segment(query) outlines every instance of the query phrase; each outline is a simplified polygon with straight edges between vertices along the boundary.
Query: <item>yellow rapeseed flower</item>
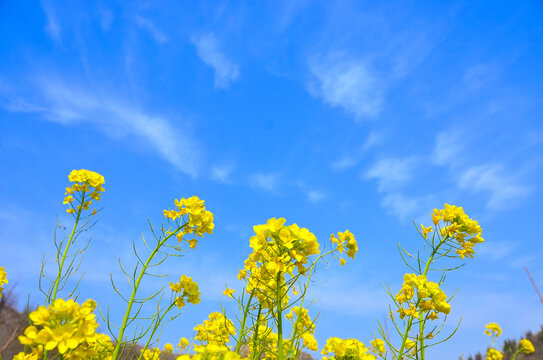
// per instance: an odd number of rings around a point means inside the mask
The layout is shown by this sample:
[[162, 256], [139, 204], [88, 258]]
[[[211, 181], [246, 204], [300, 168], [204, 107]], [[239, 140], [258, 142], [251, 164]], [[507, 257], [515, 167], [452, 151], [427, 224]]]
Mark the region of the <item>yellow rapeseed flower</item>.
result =
[[227, 287], [223, 292], [224, 297], [225, 296], [230, 296], [228, 297], [232, 298], [232, 295], [235, 291], [235, 289], [231, 289]]
[[[66, 188], [65, 197], [62, 204], [67, 204], [70, 206], [66, 211], [71, 214], [82, 209], [88, 210], [93, 200], [99, 201], [104, 189], [102, 185], [105, 183], [104, 177], [98, 173], [84, 169], [79, 170], [72, 170], [68, 177], [69, 181], [73, 183], [71, 186]], [[79, 192], [78, 200], [81, 201], [81, 205], [75, 207], [72, 205], [75, 200], [74, 195]], [[94, 215], [97, 212], [93, 212]]]
[[217, 312], [214, 312], [209, 315], [209, 319], [205, 320], [203, 324], [197, 325], [194, 329], [196, 333], [195, 339], [201, 343], [194, 346], [194, 350], [198, 353], [213, 352], [221, 352], [228, 351], [227, 343], [229, 342], [231, 336], [235, 335], [235, 328], [232, 322], [221, 313]]
[[498, 337], [502, 334], [502, 330], [500, 326], [496, 323], [493, 322], [488, 324], [485, 327], [486, 329], [484, 333], [489, 336], [494, 336]]
[[431, 226], [427, 227], [425, 227], [422, 223], [421, 225], [421, 229], [423, 237], [426, 239], [428, 234], [433, 231]]
[[[437, 226], [441, 220], [445, 223], [440, 228], [440, 235], [447, 240], [455, 241], [458, 246], [457, 247], [456, 252], [460, 258], [464, 259], [467, 257], [473, 258], [474, 251], [473, 249], [474, 245], [485, 241], [481, 236], [482, 230], [477, 221], [470, 218], [468, 216], [464, 211], [462, 207], [458, 207], [454, 205], [446, 204], [444, 209], [434, 209], [432, 215], [433, 223]], [[424, 236], [426, 227], [422, 227]]]
[[189, 344], [189, 340], [187, 338], [183, 337], [182, 337], [177, 345], [178, 349], [183, 350], [187, 348]]
[[3, 285], [8, 283], [7, 277], [7, 274], [4, 267], [0, 267], [0, 299], [3, 295], [2, 296], [3, 289], [4, 291]]
[[529, 354], [535, 352], [535, 349], [531, 341], [527, 339], [523, 339], [521, 340], [520, 341], [520, 350], [522, 353]]
[[174, 299], [174, 303], [180, 310], [185, 304], [185, 300], [192, 304], [198, 304], [200, 301], [200, 294], [198, 284], [192, 280], [192, 278], [185, 275], [181, 275], [179, 283], [169, 283], [172, 292], [181, 294]]
[[487, 360], [502, 360], [503, 358], [503, 357], [502, 353], [497, 350], [493, 348], [488, 349], [486, 359]]
[[167, 343], [164, 345], [164, 349], [163, 352], [167, 354], [171, 354], [173, 351], [173, 345], [171, 343]]
[[160, 356], [161, 352], [160, 349], [155, 347], [156, 348], [142, 350], [141, 354], [143, 359], [146, 360], [160, 360]]
[[55, 349], [61, 354], [69, 354], [76, 358], [91, 358], [100, 353], [112, 350], [111, 341], [107, 335], [94, 332], [98, 326], [95, 320], [95, 314], [96, 302], [90, 299], [80, 305], [73, 300], [56, 299], [49, 307], [41, 306], [29, 315], [31, 325], [26, 328], [23, 335], [19, 336], [20, 343], [33, 349], [33, 353], [39, 353], [43, 350], [51, 351]]

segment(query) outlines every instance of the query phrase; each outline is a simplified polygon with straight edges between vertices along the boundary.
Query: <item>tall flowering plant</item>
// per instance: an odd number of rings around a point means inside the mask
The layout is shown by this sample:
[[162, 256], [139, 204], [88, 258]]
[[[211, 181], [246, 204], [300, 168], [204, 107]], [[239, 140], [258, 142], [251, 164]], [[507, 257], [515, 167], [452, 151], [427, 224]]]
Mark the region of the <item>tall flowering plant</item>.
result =
[[[342, 267], [358, 253], [358, 242], [349, 230], [332, 235], [325, 247], [311, 231], [296, 224], [287, 225], [285, 218], [271, 218], [264, 224], [254, 226], [254, 235], [248, 240], [252, 250], [237, 276], [241, 284], [239, 292], [227, 286], [222, 293], [237, 302], [239, 309], [237, 321], [231, 320], [224, 311], [211, 313], [208, 318], [194, 328], [195, 334], [190, 354], [191, 341], [184, 337], [179, 342], [177, 360], [238, 360], [242, 358], [284, 360], [298, 359], [304, 350], [321, 351], [322, 360], [426, 359], [426, 349], [449, 339], [458, 328], [441, 340], [436, 340], [451, 309], [450, 298], [443, 289], [445, 273], [459, 268], [455, 261], [473, 258], [475, 246], [483, 241], [481, 227], [459, 207], [445, 203], [444, 209], [433, 209], [431, 226], [421, 225], [419, 232], [424, 241], [425, 257], [419, 251], [416, 256], [399, 246], [402, 258], [410, 270], [403, 278], [403, 284], [397, 292], [385, 287], [393, 302], [388, 310], [397, 335], [395, 339], [389, 338], [380, 322], [378, 330], [382, 338], [375, 338], [366, 345], [357, 339], [329, 338], [320, 349], [316, 339], [316, 316], [311, 316], [306, 298], [311, 280], [318, 266], [334, 257]], [[129, 289], [125, 294], [112, 279], [113, 288], [126, 304], [120, 324], [112, 323], [109, 310], [101, 317], [108, 327], [109, 334], [97, 332], [96, 302], [90, 299], [78, 304], [76, 292], [77, 284], [71, 289], [68, 280], [77, 273], [82, 256], [88, 244], [73, 251], [78, 236], [91, 228], [99, 211], [90, 207], [101, 198], [105, 181], [102, 175], [85, 169], [72, 171], [69, 176], [70, 186], [66, 188], [64, 203], [73, 219], [73, 225], [62, 241], [57, 241], [55, 232], [56, 264], [53, 276], [45, 276], [45, 261], [40, 276], [40, 289], [45, 296], [43, 305], [29, 314], [29, 325], [18, 339], [25, 347], [24, 351], [15, 356], [14, 360], [62, 359], [116, 360], [137, 344], [141, 345], [137, 360], [159, 360], [162, 355], [173, 353], [173, 345], [168, 343], [161, 351], [156, 345], [163, 325], [179, 316], [184, 306], [199, 304], [201, 295], [198, 284], [185, 274], [152, 294], [142, 293], [142, 284], [149, 276], [164, 277], [151, 271], [169, 259], [196, 247], [200, 238], [214, 232], [214, 216], [197, 196], [175, 200], [173, 208], [162, 210], [166, 223], [156, 230], [150, 223], [153, 242], [144, 241], [147, 251], [143, 253], [133, 246], [136, 264], [130, 272], [120, 263], [121, 270], [127, 277]], [[487, 353], [487, 360], [501, 360], [503, 356], [494, 346], [494, 341], [501, 333], [501, 327], [491, 322], [484, 333], [492, 337], [492, 344]], [[513, 360], [534, 351], [533, 344], [523, 338], [512, 356]], [[0, 298], [7, 279], [6, 270], [0, 266]], [[150, 302], [157, 300], [150, 316], [142, 315]], [[442, 327], [434, 324], [442, 318]], [[447, 260], [446, 264], [438, 265], [442, 260]]]
[[[151, 275], [150, 269], [161, 264], [170, 256], [178, 256], [186, 247], [193, 249], [197, 244], [199, 238], [214, 231], [213, 214], [205, 208], [204, 201], [195, 196], [175, 200], [175, 208], [162, 211], [169, 226], [162, 226], [159, 232], [150, 226], [155, 242], [152, 246], [143, 240], [149, 251], [146, 257], [138, 253], [134, 244], [134, 250], [137, 262], [133, 271], [127, 272], [121, 263], [121, 269], [127, 277], [131, 290], [129, 294], [122, 294], [112, 280], [113, 287], [126, 303], [121, 324], [115, 325], [110, 319], [108, 307], [107, 317], [102, 317], [106, 322], [110, 335], [96, 332], [98, 325], [95, 312], [97, 303], [90, 299], [80, 305], [75, 294], [78, 283], [65, 294], [68, 300], [58, 297], [66, 288], [69, 278], [75, 275], [81, 263], [81, 259], [77, 260], [84, 252], [88, 245], [74, 251], [73, 247], [79, 236], [93, 226], [93, 220], [100, 210], [90, 208], [93, 203], [99, 201], [103, 192], [104, 177], [96, 172], [82, 169], [72, 171], [68, 178], [71, 183], [66, 189], [63, 203], [68, 206], [67, 213], [73, 216], [73, 227], [63, 240], [57, 242], [55, 231], [56, 259], [57, 266], [54, 277], [46, 277], [44, 261], [40, 277], [40, 288], [46, 297], [43, 305], [29, 314], [29, 325], [19, 339], [26, 349], [16, 356], [17, 360], [32, 360], [53, 358], [68, 359], [118, 359], [125, 351], [128, 346], [132, 346], [137, 342], [144, 342], [138, 359], [158, 359], [159, 349], [149, 347], [156, 342], [158, 332], [165, 322], [166, 315], [175, 309], [179, 310], [188, 303], [197, 304], [200, 300], [198, 284], [189, 277], [182, 275], [178, 283], [170, 283], [170, 300], [165, 306], [161, 305], [164, 294], [164, 287], [155, 294], [141, 296], [140, 289], [143, 280]], [[140, 316], [144, 304], [158, 297], [159, 302], [151, 316]], [[135, 332], [133, 337], [126, 337], [127, 330], [136, 320], [147, 321], [147, 325]], [[0, 268], [0, 295], [7, 280], [4, 268]], [[42, 278], [49, 282], [47, 288]], [[170, 344], [166, 351], [174, 348]]]

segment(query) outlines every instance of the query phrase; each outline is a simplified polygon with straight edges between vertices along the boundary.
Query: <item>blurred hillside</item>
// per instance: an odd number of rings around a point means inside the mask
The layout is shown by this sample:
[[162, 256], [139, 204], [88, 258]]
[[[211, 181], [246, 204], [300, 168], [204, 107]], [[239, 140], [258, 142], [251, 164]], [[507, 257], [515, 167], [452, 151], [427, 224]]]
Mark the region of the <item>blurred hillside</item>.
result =
[[[534, 344], [535, 352], [531, 354], [526, 354], [520, 359], [533, 360], [543, 360], [543, 324], [540, 330], [536, 335], [529, 331], [522, 337], [529, 340]], [[503, 360], [512, 360], [512, 354], [516, 348], [520, 339], [506, 339], [503, 346], [500, 350], [504, 356]], [[484, 354], [478, 353], [475, 355], [471, 355], [463, 359], [472, 360], [482, 360], [486, 359], [486, 350]], [[517, 360], [519, 357], [517, 354]]]

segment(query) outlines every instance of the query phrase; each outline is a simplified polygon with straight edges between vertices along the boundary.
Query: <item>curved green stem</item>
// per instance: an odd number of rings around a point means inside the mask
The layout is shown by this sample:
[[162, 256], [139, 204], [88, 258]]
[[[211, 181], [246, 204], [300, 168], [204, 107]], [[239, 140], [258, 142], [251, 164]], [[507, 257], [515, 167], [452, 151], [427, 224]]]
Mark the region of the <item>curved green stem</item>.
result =
[[56, 300], [56, 296], [58, 291], [58, 287], [60, 283], [60, 280], [62, 276], [62, 271], [68, 252], [69, 248], [71, 244], [78, 225], [83, 208], [85, 197], [85, 192], [82, 193], [81, 203], [77, 213], [76, 219], [70, 235], [66, 244], [64, 252], [62, 256], [56, 280], [55, 281], [49, 304], [52, 304]]
[[262, 303], [259, 303], [259, 306], [256, 319], [256, 324], [253, 336], [253, 351], [251, 355], [252, 359], [253, 359], [257, 358], [255, 357], [257, 346], [258, 337], [259, 333], [259, 326], [260, 318], [262, 310]]
[[122, 324], [119, 330], [119, 334], [117, 338], [117, 343], [114, 350], [112, 355], [111, 360], [116, 360], [123, 342], [123, 338], [125, 330], [127, 326], [130, 315], [131, 309], [133, 305], [136, 295], [138, 289], [142, 279], [145, 274], [148, 267], [151, 262], [159, 250], [166, 241], [184, 227], [187, 224], [180, 226], [177, 230], [172, 232], [168, 235], [161, 241], [160, 240], [155, 248], [148, 257], [141, 270], [136, 281], [135, 281], [129, 301], [124, 315]]
[[278, 271], [276, 280], [277, 284], [276, 303], [277, 301], [277, 318], [278, 340], [278, 345], [277, 343], [278, 351], [278, 360], [283, 360], [282, 327], [282, 302], [280, 281], [281, 277], [281, 271]]
[[162, 315], [156, 323], [145, 345], [141, 351], [138, 360], [141, 360], [143, 356], [144, 351], [148, 348], [151, 341], [158, 328], [165, 316], [175, 305], [176, 304], [170, 304], [170, 306], [166, 309]]
[[239, 337], [234, 351], [239, 354], [241, 347], [244, 334], [245, 331], [246, 323], [247, 318], [253, 297], [256, 289], [252, 289], [247, 306], [245, 308], [242, 321], [239, 332]]
[[[299, 308], [303, 308], [303, 304], [305, 299], [306, 291], [309, 285], [310, 280], [312, 275], [316, 268], [316, 265], [320, 259], [337, 250], [331, 250], [321, 255], [311, 264], [311, 265], [304, 289], [303, 295], [301, 296]], [[297, 333], [298, 324], [299, 320], [299, 316], [297, 316], [294, 325], [294, 330], [291, 339], [292, 341], [290, 342], [291, 346], [289, 349], [289, 353], [292, 349], [294, 346], [297, 350], [298, 341], [296, 341], [296, 345], [294, 340], [295, 340], [298, 334]]]

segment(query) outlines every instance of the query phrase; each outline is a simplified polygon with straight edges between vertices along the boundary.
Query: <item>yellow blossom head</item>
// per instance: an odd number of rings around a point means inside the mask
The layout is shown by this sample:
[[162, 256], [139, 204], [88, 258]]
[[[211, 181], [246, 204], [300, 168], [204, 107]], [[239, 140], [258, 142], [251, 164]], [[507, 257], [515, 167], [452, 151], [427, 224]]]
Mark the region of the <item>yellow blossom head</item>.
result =
[[[482, 230], [477, 221], [470, 218], [464, 211], [462, 207], [458, 207], [454, 205], [446, 204], [444, 209], [434, 209], [432, 215], [433, 222], [437, 229], [439, 226], [441, 236], [447, 241], [455, 242], [457, 256], [463, 259], [467, 257], [473, 258], [474, 251], [473, 248], [478, 243], [485, 242], [481, 236]], [[425, 238], [430, 230], [422, 225], [422, 234]], [[443, 222], [440, 227], [440, 222]]]
[[502, 330], [500, 326], [496, 323], [493, 322], [488, 324], [485, 327], [486, 329], [484, 333], [487, 335], [492, 337], [493, 336], [498, 337], [502, 334]]
[[232, 298], [232, 296], [235, 291], [235, 289], [231, 289], [227, 287], [223, 292], [224, 297], [225, 296], [230, 296], [228, 297]]
[[486, 359], [487, 360], [502, 360], [503, 358], [503, 354], [499, 351], [493, 348], [488, 349]]
[[[70, 205], [66, 212], [72, 214], [77, 211], [88, 210], [93, 200], [99, 201], [104, 189], [102, 185], [105, 183], [104, 177], [98, 173], [84, 169], [79, 170], [72, 170], [68, 177], [69, 181], [73, 183], [71, 186], [66, 188], [65, 197], [62, 203]], [[80, 204], [75, 206], [73, 204], [76, 199]], [[96, 213], [94, 210], [93, 215]]]
[[6, 278], [7, 274], [5, 271], [4, 267], [0, 267], [0, 299], [3, 295], [2, 296], [3, 289], [4, 291], [3, 285], [8, 283], [7, 276]]
[[529, 354], [535, 352], [535, 349], [531, 341], [527, 339], [522, 339], [520, 342], [519, 347], [520, 345], [520, 350], [522, 353]]

